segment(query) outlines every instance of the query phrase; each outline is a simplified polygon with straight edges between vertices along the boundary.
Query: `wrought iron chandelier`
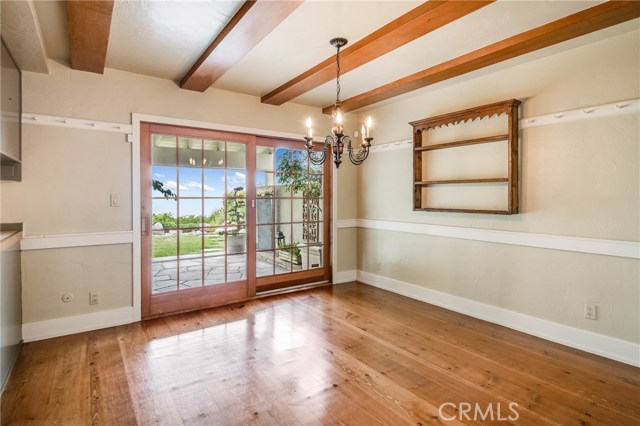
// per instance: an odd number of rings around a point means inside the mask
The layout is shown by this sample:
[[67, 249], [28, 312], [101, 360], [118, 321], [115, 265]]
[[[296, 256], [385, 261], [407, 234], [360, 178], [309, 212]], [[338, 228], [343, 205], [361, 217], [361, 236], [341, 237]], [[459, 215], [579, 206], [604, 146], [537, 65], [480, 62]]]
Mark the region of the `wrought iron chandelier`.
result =
[[364, 124], [361, 129], [362, 142], [357, 150], [352, 147], [352, 142], [350, 137], [344, 134], [343, 123], [343, 115], [340, 105], [340, 49], [348, 43], [347, 39], [339, 37], [330, 40], [330, 44], [337, 48], [336, 61], [337, 66], [336, 87], [336, 99], [335, 104], [332, 110], [332, 116], [334, 121], [332, 129], [332, 135], [328, 135], [325, 139], [322, 151], [313, 151], [313, 136], [312, 125], [310, 117], [307, 120], [307, 134], [304, 138], [306, 147], [310, 161], [315, 165], [319, 165], [325, 162], [329, 149], [331, 150], [336, 168], [338, 168], [342, 162], [341, 157], [346, 146], [350, 161], [355, 165], [359, 165], [363, 163], [368, 156], [371, 145], [372, 137], [370, 137], [370, 130], [372, 123], [371, 117], [368, 117], [365, 129]]

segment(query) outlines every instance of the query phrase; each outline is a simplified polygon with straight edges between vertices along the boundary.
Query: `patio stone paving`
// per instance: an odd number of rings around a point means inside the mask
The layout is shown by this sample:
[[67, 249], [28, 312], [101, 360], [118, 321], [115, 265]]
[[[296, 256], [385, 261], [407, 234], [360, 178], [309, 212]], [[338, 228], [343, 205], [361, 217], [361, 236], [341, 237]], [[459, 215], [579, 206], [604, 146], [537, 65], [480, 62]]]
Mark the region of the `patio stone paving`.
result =
[[[225, 257], [221, 254], [204, 256], [204, 271], [201, 257], [183, 257], [180, 261], [180, 288], [195, 288], [202, 286], [202, 277], [204, 273], [204, 285], [213, 285], [225, 283]], [[176, 257], [157, 258], [152, 261], [152, 290], [153, 294], [177, 290], [178, 276], [178, 262]], [[246, 255], [227, 255], [227, 281], [238, 281], [246, 279]], [[273, 256], [261, 253], [257, 256], [256, 267], [257, 277], [274, 275]], [[286, 263], [276, 258], [275, 274], [281, 274], [291, 272]], [[294, 265], [294, 271], [301, 270], [302, 266]]]

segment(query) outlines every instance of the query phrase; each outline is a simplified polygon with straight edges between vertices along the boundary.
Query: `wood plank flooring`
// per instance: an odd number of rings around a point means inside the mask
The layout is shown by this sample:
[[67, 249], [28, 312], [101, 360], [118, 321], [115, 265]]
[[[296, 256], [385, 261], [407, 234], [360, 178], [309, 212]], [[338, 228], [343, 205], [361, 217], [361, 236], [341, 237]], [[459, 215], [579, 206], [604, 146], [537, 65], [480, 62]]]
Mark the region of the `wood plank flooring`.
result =
[[221, 308], [205, 310], [118, 327], [25, 344], [2, 398], [0, 424], [5, 425], [336, 425], [577, 425], [640, 425], [640, 369], [566, 347], [358, 283], [353, 283], [286, 294]]

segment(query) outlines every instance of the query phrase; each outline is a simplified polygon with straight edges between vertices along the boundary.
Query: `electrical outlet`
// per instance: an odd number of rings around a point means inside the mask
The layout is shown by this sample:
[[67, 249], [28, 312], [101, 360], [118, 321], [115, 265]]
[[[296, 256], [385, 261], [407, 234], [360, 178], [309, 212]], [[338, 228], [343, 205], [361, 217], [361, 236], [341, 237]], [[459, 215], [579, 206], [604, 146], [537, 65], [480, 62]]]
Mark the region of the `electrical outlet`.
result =
[[64, 293], [61, 298], [61, 299], [64, 303], [68, 303], [73, 300], [73, 296], [74, 297], [72, 293]]
[[584, 318], [593, 320], [597, 320], [597, 311], [598, 305], [596, 304], [588, 304], [588, 303], [584, 305]]
[[90, 292], [89, 296], [89, 301], [90, 305], [95, 305], [99, 304], [98, 292]]
[[119, 207], [119, 198], [118, 194], [111, 194], [110, 197], [110, 206], [113, 207]]
[[375, 270], [379, 272], [379, 270], [380, 272], [382, 268], [382, 264], [379, 260], [378, 262], [376, 262], [375, 266]]

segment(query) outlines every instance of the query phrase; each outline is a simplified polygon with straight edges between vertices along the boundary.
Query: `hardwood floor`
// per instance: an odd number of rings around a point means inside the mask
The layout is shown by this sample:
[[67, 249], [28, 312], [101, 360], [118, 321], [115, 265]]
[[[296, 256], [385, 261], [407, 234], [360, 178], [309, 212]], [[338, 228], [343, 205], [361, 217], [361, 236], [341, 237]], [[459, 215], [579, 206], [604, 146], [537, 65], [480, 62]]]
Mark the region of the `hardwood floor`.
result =
[[26, 344], [2, 398], [1, 425], [272, 425], [529, 425], [640, 425], [640, 369], [595, 356], [361, 284], [354, 283], [277, 296], [221, 308], [206, 310], [139, 323]]

